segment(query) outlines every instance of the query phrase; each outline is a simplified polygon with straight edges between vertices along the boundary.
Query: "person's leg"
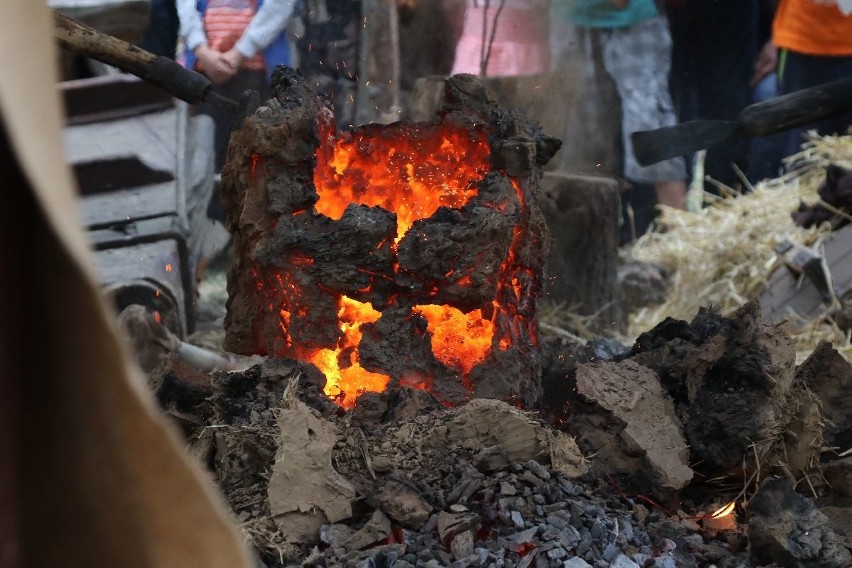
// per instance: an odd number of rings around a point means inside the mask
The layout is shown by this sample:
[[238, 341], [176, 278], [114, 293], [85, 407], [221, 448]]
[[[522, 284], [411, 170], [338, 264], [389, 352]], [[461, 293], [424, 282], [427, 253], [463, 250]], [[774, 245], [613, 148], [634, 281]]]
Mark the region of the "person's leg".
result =
[[[214, 155], [214, 173], [219, 175], [225, 163], [231, 131], [236, 117], [232, 110], [211, 104], [202, 104], [199, 112], [206, 114], [213, 119], [214, 127], [213, 147]], [[245, 90], [255, 90], [261, 94], [261, 100], [265, 100], [271, 95], [271, 89], [267, 82], [265, 72], [252, 70], [240, 70], [232, 79], [220, 85], [215, 85], [211, 88], [215, 92], [230, 99], [238, 101]], [[224, 222], [225, 215], [221, 205], [221, 200], [219, 184], [215, 181], [213, 192], [208, 205], [207, 214], [209, 218]]]
[[668, 180], [655, 183], [655, 189], [658, 201], [662, 205], [677, 209], [686, 209], [686, 185], [684, 180]]
[[[741, 110], [753, 102], [750, 82], [757, 53], [758, 6], [756, 0], [717, 0], [713, 2], [690, 2], [698, 18], [698, 25], [694, 39], [698, 53], [695, 63], [697, 67], [695, 88], [698, 99], [698, 118], [705, 119], [734, 120]], [[731, 187], [742, 186], [742, 181], [733, 166], [744, 172], [748, 169], [749, 140], [741, 139], [726, 142], [709, 149], [706, 154], [704, 166], [705, 174]]]
[[154, 54], [162, 56], [175, 60], [176, 56], [176, 51], [178, 40], [179, 22], [175, 0], [151, 0], [149, 23], [138, 46]]
[[[813, 56], [787, 51], [779, 54], [779, 94], [785, 94], [826, 83], [839, 79], [852, 76], [852, 57], [835, 57]], [[783, 150], [785, 157], [799, 152], [806, 131], [815, 130], [821, 135], [838, 134], [845, 134], [852, 123], [852, 112], [843, 115], [818, 121], [801, 128], [789, 131], [784, 136]]]
[[[240, 70], [233, 78], [222, 84], [212, 86], [213, 91], [225, 97], [238, 101], [245, 90], [255, 90], [261, 94], [261, 100], [268, 98], [271, 92], [264, 71], [246, 70]], [[220, 172], [224, 164], [233, 121], [235, 117], [232, 110], [214, 104], [204, 104], [201, 112], [207, 114], [213, 118], [216, 127], [214, 144], [215, 154], [215, 172]]]
[[[783, 133], [770, 136], [753, 138], [750, 142], [748, 178], [753, 184], [765, 179], [777, 178], [780, 174], [782, 165], [782, 155]], [[777, 75], [773, 72], [763, 80], [753, 91], [753, 99], [755, 103], [765, 101], [778, 96]]]
[[669, 78], [669, 88], [676, 114], [681, 123], [699, 118], [698, 114], [697, 81], [696, 74], [701, 71], [697, 63], [699, 50], [699, 46], [695, 38], [701, 25], [693, 15], [695, 3], [690, 2], [670, 9], [667, 13], [672, 41], [671, 60], [671, 66]]
[[[693, 40], [696, 25], [690, 9], [694, 3], [679, 3], [667, 9], [667, 16], [672, 43], [671, 58], [671, 66], [669, 76], [669, 90], [678, 122], [685, 122], [698, 119], [698, 99], [695, 84], [695, 75], [699, 69], [696, 63], [697, 57], [696, 50], [697, 46]], [[687, 174], [686, 179], [691, 179], [692, 175], [693, 155], [684, 155]]]
[[622, 111], [622, 128], [625, 159], [624, 177], [632, 181], [654, 183], [660, 203], [673, 207], [684, 208], [686, 191], [686, 167], [683, 158], [672, 159], [647, 166], [640, 166], [636, 160], [630, 136], [633, 132], [674, 125], [677, 121], [668, 89], [668, 77], [670, 65], [671, 42], [664, 17], [644, 21], [624, 30], [613, 30], [606, 38], [604, 48], [604, 62], [607, 70], [614, 80], [621, 99]]

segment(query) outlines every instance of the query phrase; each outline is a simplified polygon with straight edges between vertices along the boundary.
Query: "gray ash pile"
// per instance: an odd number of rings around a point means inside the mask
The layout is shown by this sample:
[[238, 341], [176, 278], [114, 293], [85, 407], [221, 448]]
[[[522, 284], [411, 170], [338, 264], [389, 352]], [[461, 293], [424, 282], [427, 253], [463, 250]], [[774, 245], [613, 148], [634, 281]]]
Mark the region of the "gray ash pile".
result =
[[270, 361], [242, 372], [215, 374], [212, 386], [210, 425], [199, 427], [194, 436], [196, 453], [210, 464], [217, 482], [263, 566], [398, 566], [602, 567], [750, 566], [736, 563], [745, 542], [739, 531], [715, 531], [695, 519], [680, 520], [645, 497], [624, 495], [612, 482], [589, 475], [589, 465], [570, 436], [550, 427], [534, 415], [497, 400], [476, 399], [457, 408], [445, 408], [426, 391], [403, 388], [363, 396], [354, 410], [344, 414], [321, 393], [321, 378], [296, 362]]

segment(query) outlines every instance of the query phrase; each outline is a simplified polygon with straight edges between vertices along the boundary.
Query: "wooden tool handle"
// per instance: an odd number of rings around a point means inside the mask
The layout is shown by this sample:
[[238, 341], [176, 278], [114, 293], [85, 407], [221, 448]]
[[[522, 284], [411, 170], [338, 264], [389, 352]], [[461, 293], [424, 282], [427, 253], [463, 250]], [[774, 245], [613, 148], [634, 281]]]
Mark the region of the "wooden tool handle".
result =
[[64, 49], [89, 57], [118, 68], [123, 71], [134, 75], [159, 87], [174, 96], [191, 104], [199, 103], [208, 96], [211, 83], [209, 79], [201, 74], [185, 68], [174, 61], [164, 57], [155, 55], [132, 44], [96, 30], [53, 9], [55, 37]]
[[764, 136], [805, 125], [824, 118], [852, 111], [852, 77], [850, 77], [795, 92], [746, 107], [739, 116], [744, 133], [751, 136]]

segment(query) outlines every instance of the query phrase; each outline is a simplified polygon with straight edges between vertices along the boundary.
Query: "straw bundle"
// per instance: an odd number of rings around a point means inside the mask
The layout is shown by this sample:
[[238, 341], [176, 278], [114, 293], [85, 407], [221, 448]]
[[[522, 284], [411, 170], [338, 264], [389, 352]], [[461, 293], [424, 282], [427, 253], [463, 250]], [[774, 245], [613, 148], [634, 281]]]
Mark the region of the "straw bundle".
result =
[[[634, 337], [651, 328], [668, 316], [690, 321], [701, 306], [713, 306], [726, 315], [760, 294], [772, 272], [779, 264], [773, 248], [785, 238], [810, 246], [829, 233], [829, 226], [807, 229], [795, 226], [790, 215], [802, 199], [810, 204], [818, 200], [817, 190], [824, 178], [826, 165], [832, 162], [852, 168], [852, 137], [811, 137], [800, 153], [788, 159], [796, 168], [780, 178], [761, 182], [748, 194], [718, 198], [697, 213], [664, 208], [659, 223], [661, 229], [642, 236], [633, 247], [633, 255], [639, 260], [661, 264], [672, 274], [668, 300], [661, 305], [642, 309], [630, 316], [629, 336]], [[824, 317], [817, 321], [805, 321], [792, 314], [788, 329], [797, 339], [797, 353], [801, 359], [809, 354], [820, 339], [828, 340], [850, 360], [852, 355], [849, 338]]]

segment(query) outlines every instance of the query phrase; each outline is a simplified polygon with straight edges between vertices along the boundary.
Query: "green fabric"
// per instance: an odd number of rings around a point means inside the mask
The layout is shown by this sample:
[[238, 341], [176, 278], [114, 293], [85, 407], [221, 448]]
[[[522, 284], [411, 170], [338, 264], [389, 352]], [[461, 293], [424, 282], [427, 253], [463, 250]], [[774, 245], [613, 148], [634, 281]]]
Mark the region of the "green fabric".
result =
[[627, 7], [623, 9], [619, 9], [613, 6], [610, 0], [552, 0], [550, 14], [552, 18], [563, 20], [580, 27], [603, 28], [617, 28], [630, 26], [642, 21], [658, 16], [659, 14], [654, 0], [630, 0]]

